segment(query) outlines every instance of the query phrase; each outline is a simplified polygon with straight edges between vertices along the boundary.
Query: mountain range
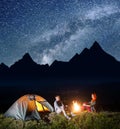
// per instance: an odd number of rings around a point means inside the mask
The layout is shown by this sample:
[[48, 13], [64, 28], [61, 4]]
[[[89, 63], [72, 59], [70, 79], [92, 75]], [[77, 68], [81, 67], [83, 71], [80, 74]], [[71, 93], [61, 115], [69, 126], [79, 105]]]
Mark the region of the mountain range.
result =
[[35, 63], [29, 54], [30, 53], [27, 53], [19, 60], [9, 67], [7, 66], [3, 63], [0, 64], [0, 77], [1, 79], [10, 78], [22, 78], [26, 79], [33, 78], [31, 79], [42, 78], [47, 78], [51, 77], [60, 78], [107, 78], [116, 79], [120, 80], [120, 62], [118, 61], [113, 57], [104, 51], [100, 45], [96, 42], [94, 42], [90, 49], [86, 48], [79, 54], [78, 53], [74, 56], [67, 62], [59, 61], [55, 60], [50, 66], [48, 64], [44, 65], [37, 64], [36, 61]]

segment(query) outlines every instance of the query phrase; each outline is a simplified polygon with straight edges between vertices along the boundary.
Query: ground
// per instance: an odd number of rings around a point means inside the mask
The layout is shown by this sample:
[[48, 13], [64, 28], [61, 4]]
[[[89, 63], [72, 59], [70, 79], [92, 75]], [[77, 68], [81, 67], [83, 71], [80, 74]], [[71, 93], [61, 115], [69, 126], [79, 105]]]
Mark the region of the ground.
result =
[[47, 116], [48, 119], [40, 120], [39, 121], [33, 120], [28, 121], [16, 120], [12, 118], [5, 118], [2, 113], [0, 116], [0, 129], [120, 129], [120, 112], [105, 112], [93, 113], [83, 112], [73, 117], [72, 118], [71, 120], [67, 120], [63, 115], [57, 115], [53, 113], [50, 114], [48, 118]]

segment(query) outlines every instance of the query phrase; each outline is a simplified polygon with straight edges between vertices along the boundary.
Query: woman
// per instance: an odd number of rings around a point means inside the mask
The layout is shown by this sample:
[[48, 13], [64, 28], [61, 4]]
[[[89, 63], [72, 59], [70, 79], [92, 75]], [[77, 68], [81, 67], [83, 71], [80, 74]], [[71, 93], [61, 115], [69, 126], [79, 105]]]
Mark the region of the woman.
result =
[[95, 106], [97, 97], [96, 94], [97, 93], [92, 93], [91, 96], [92, 99], [91, 100], [88, 104], [85, 104], [84, 102], [83, 106], [83, 110], [86, 110], [92, 112], [96, 112], [96, 110], [94, 106]]

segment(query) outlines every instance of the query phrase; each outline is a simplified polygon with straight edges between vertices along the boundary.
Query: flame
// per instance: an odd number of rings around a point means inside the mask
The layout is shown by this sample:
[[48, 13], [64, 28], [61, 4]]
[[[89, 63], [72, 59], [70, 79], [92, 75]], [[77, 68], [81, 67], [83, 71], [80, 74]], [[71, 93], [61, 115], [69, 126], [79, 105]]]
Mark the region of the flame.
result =
[[77, 113], [81, 111], [81, 108], [80, 104], [78, 104], [77, 100], [75, 103], [73, 100], [73, 112]]

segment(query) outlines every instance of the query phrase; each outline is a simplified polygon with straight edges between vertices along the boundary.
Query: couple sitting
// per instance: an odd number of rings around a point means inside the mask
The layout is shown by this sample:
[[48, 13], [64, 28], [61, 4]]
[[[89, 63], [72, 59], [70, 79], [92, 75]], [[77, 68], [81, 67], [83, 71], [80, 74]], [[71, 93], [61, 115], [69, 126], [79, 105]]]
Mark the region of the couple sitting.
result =
[[[63, 113], [66, 118], [70, 120], [72, 118], [68, 116], [65, 111], [64, 105], [60, 98], [60, 96], [56, 96], [55, 99], [54, 105], [55, 111], [57, 114]], [[87, 104], [84, 103], [82, 107], [82, 110], [86, 110], [90, 112], [95, 112], [96, 111], [94, 105], [95, 107], [97, 97], [95, 93], [92, 93], [91, 98], [92, 98], [90, 102]]]

